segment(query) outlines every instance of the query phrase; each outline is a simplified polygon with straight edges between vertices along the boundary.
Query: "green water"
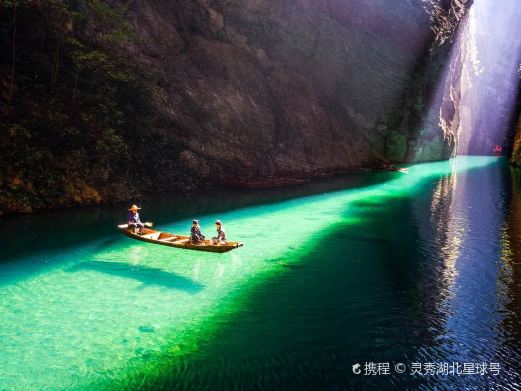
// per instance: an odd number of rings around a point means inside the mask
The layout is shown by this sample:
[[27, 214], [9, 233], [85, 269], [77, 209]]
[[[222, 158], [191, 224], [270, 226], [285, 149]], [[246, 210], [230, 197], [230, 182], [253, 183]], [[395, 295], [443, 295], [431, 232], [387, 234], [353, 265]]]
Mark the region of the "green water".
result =
[[[216, 217], [224, 221], [229, 238], [244, 242], [244, 248], [222, 255], [183, 251], [133, 241], [112, 231], [126, 211], [110, 209], [61, 212], [5, 219], [9, 242], [3, 242], [0, 269], [0, 389], [200, 388], [215, 389], [236, 388], [295, 389], [376, 384], [429, 387], [478, 386], [511, 383], [520, 379], [515, 365], [519, 352], [516, 297], [509, 289], [517, 261], [507, 228], [511, 183], [504, 160], [487, 157], [461, 157], [453, 161], [411, 166], [408, 173], [367, 174], [287, 190], [217, 194], [201, 198], [149, 203], [142, 212], [146, 220], [156, 220], [159, 229], [186, 233], [192, 217], [201, 218], [203, 233], [211, 234]], [[374, 360], [494, 360], [503, 363], [502, 376], [491, 378], [420, 379], [407, 375], [368, 379], [351, 373], [352, 363]]]

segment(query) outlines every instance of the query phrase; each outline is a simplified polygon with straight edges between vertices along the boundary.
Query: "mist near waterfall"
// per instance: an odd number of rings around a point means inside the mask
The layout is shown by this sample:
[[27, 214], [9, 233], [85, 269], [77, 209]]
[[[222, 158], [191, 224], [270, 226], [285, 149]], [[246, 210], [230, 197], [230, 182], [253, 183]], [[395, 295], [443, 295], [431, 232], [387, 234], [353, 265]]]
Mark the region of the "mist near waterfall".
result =
[[[519, 88], [521, 55], [521, 0], [503, 0], [499, 2], [491, 0], [475, 0], [469, 11], [468, 18], [457, 38], [459, 42], [454, 47], [462, 52], [458, 55], [461, 68], [459, 82], [459, 120], [457, 150], [457, 154], [474, 154], [483, 155], [492, 154], [496, 146], [508, 146], [509, 130]], [[448, 91], [449, 95], [455, 91]]]

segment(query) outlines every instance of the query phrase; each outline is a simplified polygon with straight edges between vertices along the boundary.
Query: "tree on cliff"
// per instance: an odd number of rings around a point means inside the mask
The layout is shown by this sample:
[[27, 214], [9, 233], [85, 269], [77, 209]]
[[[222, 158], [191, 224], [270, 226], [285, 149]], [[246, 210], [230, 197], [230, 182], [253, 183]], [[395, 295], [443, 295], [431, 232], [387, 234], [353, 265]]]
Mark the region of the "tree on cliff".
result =
[[0, 152], [5, 163], [0, 169], [0, 211], [27, 211], [37, 208], [76, 203], [98, 202], [108, 194], [125, 197], [133, 191], [131, 175], [139, 175], [139, 166], [130, 173], [128, 169], [135, 144], [139, 145], [141, 129], [146, 129], [148, 92], [151, 81], [128, 60], [113, 53], [116, 47], [135, 37], [124, 18], [125, 7], [114, 7], [97, 0], [81, 2], [55, 0], [37, 1], [0, 0], [0, 84], [6, 87], [0, 95]]

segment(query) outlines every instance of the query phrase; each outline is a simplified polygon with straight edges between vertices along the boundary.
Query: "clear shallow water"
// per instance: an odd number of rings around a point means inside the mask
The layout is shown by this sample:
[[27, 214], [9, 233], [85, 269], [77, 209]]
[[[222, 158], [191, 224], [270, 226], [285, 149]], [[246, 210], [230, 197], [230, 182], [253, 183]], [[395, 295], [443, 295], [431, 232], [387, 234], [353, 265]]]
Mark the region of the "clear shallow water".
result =
[[[408, 174], [368, 174], [291, 189], [220, 195], [188, 202], [182, 199], [147, 206], [143, 214], [158, 222], [161, 229], [184, 232], [198, 209], [204, 231], [209, 233], [217, 216], [225, 221], [229, 237], [245, 242], [245, 248], [220, 256], [176, 250], [136, 242], [112, 232], [121, 212], [108, 209], [59, 213], [5, 219], [10, 235], [3, 245], [0, 269], [0, 389], [114, 388], [277, 388], [294, 389], [370, 385], [450, 389], [519, 383], [521, 279], [517, 264], [521, 258], [521, 207], [515, 174], [511, 174], [505, 161], [486, 157], [461, 157], [454, 161], [411, 166]], [[485, 361], [501, 362], [501, 374], [496, 377], [414, 377], [407, 374], [375, 377], [353, 376], [351, 364], [375, 360], [395, 362]], [[67, 245], [60, 248], [61, 235]]]

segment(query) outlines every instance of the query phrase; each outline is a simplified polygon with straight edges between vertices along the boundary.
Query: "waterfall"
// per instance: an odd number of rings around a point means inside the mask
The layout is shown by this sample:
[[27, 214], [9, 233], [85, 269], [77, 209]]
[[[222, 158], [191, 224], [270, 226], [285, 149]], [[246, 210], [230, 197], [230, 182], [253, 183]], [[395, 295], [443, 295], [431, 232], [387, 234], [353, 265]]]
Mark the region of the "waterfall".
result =
[[[457, 154], [492, 154], [495, 147], [510, 144], [508, 132], [519, 88], [521, 53], [521, 2], [517, 0], [475, 0], [470, 9], [465, 22], [461, 24], [448, 72], [443, 89], [443, 102], [439, 113], [440, 125], [445, 131], [450, 127], [457, 138]], [[448, 101], [454, 108], [448, 117], [445, 108]]]

